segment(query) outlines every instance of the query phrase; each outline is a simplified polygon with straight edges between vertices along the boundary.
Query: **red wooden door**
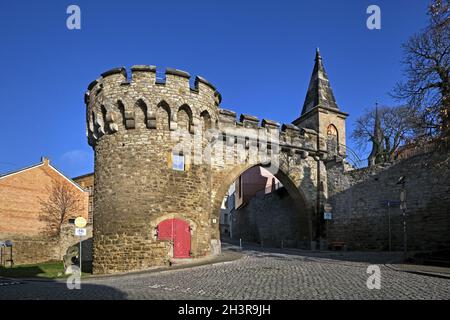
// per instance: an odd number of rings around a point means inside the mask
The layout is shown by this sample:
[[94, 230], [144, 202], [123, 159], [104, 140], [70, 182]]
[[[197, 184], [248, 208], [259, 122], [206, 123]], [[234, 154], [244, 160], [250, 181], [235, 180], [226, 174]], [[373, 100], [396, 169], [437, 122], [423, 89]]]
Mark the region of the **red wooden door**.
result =
[[190, 231], [189, 224], [183, 220], [175, 219], [174, 230], [174, 258], [190, 258]]
[[174, 224], [173, 221], [175, 219], [169, 219], [162, 221], [158, 226], [158, 240], [173, 240], [173, 228]]
[[173, 244], [174, 258], [190, 258], [190, 230], [189, 225], [186, 221], [179, 219], [168, 219], [161, 222], [158, 226], [158, 240], [173, 240]]

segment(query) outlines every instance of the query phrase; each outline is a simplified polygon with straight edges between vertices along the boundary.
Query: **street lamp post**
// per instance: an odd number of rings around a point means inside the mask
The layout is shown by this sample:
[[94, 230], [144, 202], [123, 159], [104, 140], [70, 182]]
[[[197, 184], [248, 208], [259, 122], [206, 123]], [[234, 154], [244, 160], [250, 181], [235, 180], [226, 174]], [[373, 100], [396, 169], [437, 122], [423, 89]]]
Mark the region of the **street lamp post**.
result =
[[392, 250], [392, 229], [391, 216], [391, 212], [390, 208], [393, 207], [399, 206], [401, 203], [400, 201], [396, 200], [385, 200], [380, 202], [382, 206], [387, 206], [387, 210], [388, 228], [388, 244], [389, 252], [393, 251]]
[[388, 242], [389, 248], [389, 252], [393, 251], [392, 250], [392, 246], [391, 229], [391, 221], [390, 206], [390, 202], [388, 202], [388, 238], [389, 244]]
[[402, 210], [403, 226], [403, 239], [404, 255], [404, 259], [406, 262], [407, 258], [407, 235], [406, 214], [406, 196], [405, 181], [405, 177], [401, 176], [398, 181], [397, 184], [401, 185], [402, 191], [401, 189], [400, 198], [400, 209]]

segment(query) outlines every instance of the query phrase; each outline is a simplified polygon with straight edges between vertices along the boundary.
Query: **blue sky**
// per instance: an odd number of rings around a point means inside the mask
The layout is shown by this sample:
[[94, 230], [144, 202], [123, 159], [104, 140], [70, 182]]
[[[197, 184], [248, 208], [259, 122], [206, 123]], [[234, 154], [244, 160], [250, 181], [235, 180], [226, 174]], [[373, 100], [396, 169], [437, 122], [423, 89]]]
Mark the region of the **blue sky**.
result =
[[[88, 84], [106, 70], [119, 66], [129, 67], [135, 64], [153, 64], [162, 70], [166, 67], [173, 67], [203, 76], [217, 86], [223, 97], [222, 108], [288, 123], [298, 117], [303, 103], [314, 62], [315, 48], [319, 46], [339, 107], [350, 114], [347, 124], [348, 136], [352, 130], [354, 120], [367, 108], [377, 101], [381, 104], [391, 105], [396, 103], [387, 95], [396, 82], [402, 79], [401, 44], [427, 24], [427, 0], [412, 0], [278, 1], [212, 1], [137, 1], [1, 1], [0, 3], [0, 59], [3, 68], [0, 84], [3, 137], [0, 141], [0, 173], [12, 170], [38, 162], [42, 155], [49, 156], [53, 164], [71, 177], [93, 171], [93, 151], [87, 144], [85, 133], [85, 108], [83, 96]], [[366, 7], [376, 3], [382, 10], [382, 30], [369, 30], [366, 26]], [[81, 30], [67, 30], [66, 25], [66, 9], [71, 3], [81, 7]]]

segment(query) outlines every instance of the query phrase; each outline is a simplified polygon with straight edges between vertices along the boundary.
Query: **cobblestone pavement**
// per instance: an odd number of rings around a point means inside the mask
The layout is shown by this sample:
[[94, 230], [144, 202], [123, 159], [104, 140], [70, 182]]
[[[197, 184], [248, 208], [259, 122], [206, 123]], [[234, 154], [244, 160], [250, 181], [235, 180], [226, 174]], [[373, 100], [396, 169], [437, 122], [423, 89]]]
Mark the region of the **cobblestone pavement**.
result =
[[450, 280], [396, 271], [381, 264], [381, 290], [369, 290], [365, 284], [370, 274], [366, 273], [369, 263], [347, 261], [311, 256], [251, 251], [246, 251], [241, 259], [233, 261], [185, 269], [148, 273], [134, 274], [82, 280], [81, 290], [68, 290], [64, 282], [24, 281], [20, 283], [0, 286], [0, 299], [206, 299], [446, 299], [450, 299]]

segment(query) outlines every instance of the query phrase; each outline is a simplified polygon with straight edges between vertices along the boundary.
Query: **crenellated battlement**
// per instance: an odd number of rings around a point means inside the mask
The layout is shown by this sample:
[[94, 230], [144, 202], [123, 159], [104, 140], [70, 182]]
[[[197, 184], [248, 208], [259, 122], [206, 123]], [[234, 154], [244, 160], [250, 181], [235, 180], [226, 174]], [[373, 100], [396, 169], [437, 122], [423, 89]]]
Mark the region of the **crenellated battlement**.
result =
[[192, 87], [189, 80], [191, 76], [188, 72], [171, 68], [166, 69], [163, 78], [158, 75], [156, 66], [148, 65], [135, 65], [130, 68], [131, 72], [130, 77], [124, 67], [115, 68], [102, 73], [100, 77], [89, 84], [85, 97], [87, 108], [87, 125], [88, 141], [93, 147], [103, 135], [114, 134], [120, 130], [149, 129], [156, 129], [174, 131], [178, 129], [186, 129], [190, 134], [194, 134], [196, 129], [216, 129], [219, 134], [228, 145], [237, 143], [241, 140], [245, 141], [247, 149], [252, 142], [259, 146], [267, 145], [270, 149], [275, 142], [284, 151], [299, 153], [304, 157], [311, 155], [319, 155], [326, 151], [325, 139], [312, 129], [300, 128], [292, 124], [281, 124], [275, 121], [266, 119], [259, 120], [255, 115], [242, 114], [237, 118], [236, 112], [220, 108], [221, 96], [215, 87], [204, 78], [197, 76]]
[[[287, 149], [291, 149], [297, 152], [305, 151], [313, 154], [326, 152], [325, 142], [325, 138], [320, 136], [315, 130], [304, 128], [300, 128], [292, 124], [281, 124], [272, 120], [265, 119], [259, 120], [258, 117], [242, 113], [237, 121], [237, 114], [233, 111], [225, 109], [219, 109], [219, 118], [218, 129], [225, 135], [234, 135], [237, 137], [243, 137], [249, 139], [255, 139], [259, 144], [259, 140], [273, 140], [276, 136], [276, 141], [283, 150]], [[318, 140], [320, 146], [319, 151], [317, 147]]]
[[114, 68], [102, 73], [100, 77], [89, 84], [86, 94], [87, 99], [87, 103], [102, 89], [112, 89], [129, 86], [159, 86], [176, 87], [177, 89], [184, 90], [203, 95], [213, 96], [217, 106], [221, 101], [221, 95], [211, 83], [201, 76], [196, 76], [193, 88], [190, 84], [191, 75], [187, 72], [172, 68], [165, 69], [165, 78], [157, 77], [157, 67], [152, 65], [135, 65], [130, 68], [131, 74], [129, 79], [127, 71], [124, 67]]
[[162, 78], [157, 72], [156, 66], [146, 65], [135, 65], [130, 68], [130, 75], [124, 67], [115, 68], [102, 73], [100, 77], [89, 84], [84, 98], [87, 108], [87, 131], [89, 144], [93, 145], [103, 135], [117, 132], [121, 129], [134, 129], [145, 124], [148, 129], [157, 129], [157, 114], [163, 117], [167, 117], [168, 130], [174, 131], [178, 128], [178, 115], [182, 110], [188, 118], [187, 123], [188, 131], [192, 133], [196, 125], [201, 125], [206, 121], [217, 122], [217, 109], [221, 101], [221, 96], [215, 87], [203, 77], [197, 76], [191, 87], [190, 74], [182, 70], [167, 68]]

